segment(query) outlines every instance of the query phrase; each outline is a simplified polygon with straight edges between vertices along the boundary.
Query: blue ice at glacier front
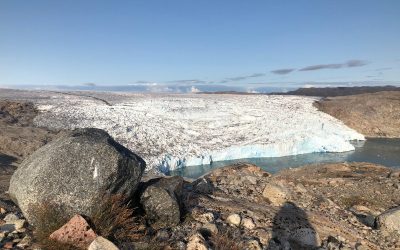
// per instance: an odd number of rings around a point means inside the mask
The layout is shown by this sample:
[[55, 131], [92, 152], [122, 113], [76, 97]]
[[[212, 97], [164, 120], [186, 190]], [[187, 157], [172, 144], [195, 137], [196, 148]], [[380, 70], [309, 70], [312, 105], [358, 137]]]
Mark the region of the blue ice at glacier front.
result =
[[233, 146], [220, 150], [212, 151], [205, 155], [193, 157], [185, 157], [181, 158], [175, 157], [169, 155], [165, 156], [159, 168], [159, 171], [166, 172], [188, 166], [207, 165], [219, 161], [225, 161], [246, 158], [280, 157], [285, 156], [311, 153], [318, 152], [342, 152], [351, 151], [355, 149], [349, 140], [364, 140], [363, 136], [359, 134], [354, 134], [357, 136], [347, 136], [332, 134], [326, 137], [306, 137], [296, 136], [291, 140], [281, 141], [278, 143]]

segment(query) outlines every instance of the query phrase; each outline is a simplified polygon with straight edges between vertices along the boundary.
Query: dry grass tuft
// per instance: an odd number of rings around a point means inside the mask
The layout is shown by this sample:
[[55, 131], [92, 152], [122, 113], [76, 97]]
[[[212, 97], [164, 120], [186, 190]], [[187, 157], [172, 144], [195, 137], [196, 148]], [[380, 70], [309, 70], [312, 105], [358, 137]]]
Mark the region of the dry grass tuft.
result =
[[[105, 195], [100, 203], [93, 209], [89, 218], [87, 218], [96, 234], [100, 235], [112, 241], [120, 243], [120, 242], [133, 241], [144, 237], [147, 233], [143, 217], [135, 215], [135, 209], [124, 203], [125, 199], [118, 195]], [[49, 238], [50, 234], [64, 225], [70, 218], [66, 216], [62, 209], [50, 203], [45, 203], [40, 205], [34, 206], [32, 208], [36, 215], [34, 237], [35, 241], [41, 249], [48, 250], [64, 249], [69, 250], [79, 249], [75, 247], [55, 241]]]
[[212, 249], [217, 250], [241, 250], [245, 248], [243, 244], [239, 240], [238, 242], [239, 237], [238, 232], [233, 229], [229, 228], [228, 228], [223, 231], [217, 234], [213, 234], [210, 238], [210, 240], [212, 244]]
[[119, 195], [105, 195], [102, 202], [91, 213], [90, 218], [94, 231], [99, 235], [116, 242], [122, 242], [132, 240], [132, 241], [140, 239], [147, 234], [143, 216], [139, 216], [135, 213], [135, 209], [130, 207], [129, 204], [125, 204], [123, 197]]
[[79, 249], [68, 244], [61, 243], [57, 241], [50, 239], [49, 236], [55, 231], [65, 224], [70, 218], [66, 217], [60, 208], [53, 204], [44, 202], [43, 204], [37, 205], [33, 205], [32, 208], [35, 213], [36, 218], [34, 228], [34, 241], [41, 249], [46, 250], [57, 250], [61, 249], [70, 250], [74, 250]]

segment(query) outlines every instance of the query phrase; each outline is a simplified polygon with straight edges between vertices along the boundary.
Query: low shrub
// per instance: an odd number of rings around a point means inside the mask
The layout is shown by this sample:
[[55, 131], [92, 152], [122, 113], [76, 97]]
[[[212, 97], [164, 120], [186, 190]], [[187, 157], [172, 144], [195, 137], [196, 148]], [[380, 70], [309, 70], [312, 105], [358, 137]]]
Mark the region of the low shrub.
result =
[[240, 233], [237, 229], [231, 228], [227, 228], [222, 230], [217, 234], [213, 234], [209, 239], [212, 244], [212, 249], [217, 250], [240, 250], [244, 249], [244, 245], [237, 239], [240, 239]]
[[130, 207], [130, 203], [126, 204], [122, 196], [118, 195], [105, 195], [100, 204], [91, 212], [90, 219], [94, 230], [97, 234], [116, 242], [121, 242], [129, 240], [137, 240], [143, 237], [147, 234], [144, 217], [139, 214], [135, 208]]

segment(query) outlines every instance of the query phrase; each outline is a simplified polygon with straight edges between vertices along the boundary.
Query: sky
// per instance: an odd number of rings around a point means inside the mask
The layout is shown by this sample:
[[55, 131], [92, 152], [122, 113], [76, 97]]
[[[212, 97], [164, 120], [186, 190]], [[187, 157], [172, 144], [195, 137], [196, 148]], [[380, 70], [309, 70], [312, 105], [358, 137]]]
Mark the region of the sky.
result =
[[26, 86], [85, 86], [89, 88], [99, 86], [129, 86], [151, 91], [174, 91], [183, 86], [189, 91], [213, 89], [257, 91], [269, 87], [315, 86], [400, 85], [400, 0], [334, 0], [259, 1], [227, 0], [206, 0], [196, 1], [178, 0], [106, 1], [0, 0], [0, 86], [11, 87]]

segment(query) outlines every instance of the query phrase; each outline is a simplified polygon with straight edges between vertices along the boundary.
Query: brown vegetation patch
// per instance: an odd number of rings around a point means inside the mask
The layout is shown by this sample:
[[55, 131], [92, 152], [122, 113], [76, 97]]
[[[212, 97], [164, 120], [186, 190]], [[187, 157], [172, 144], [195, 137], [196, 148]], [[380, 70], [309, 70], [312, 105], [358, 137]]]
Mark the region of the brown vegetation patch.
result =
[[123, 202], [127, 199], [123, 199], [120, 195], [105, 195], [102, 202], [93, 210], [90, 216], [90, 221], [93, 225], [95, 232], [100, 235], [110, 240], [120, 242], [132, 240], [132, 241], [137, 240], [145, 236], [147, 233], [143, 216], [138, 215], [137, 209], [130, 207], [130, 204], [126, 204]]
[[238, 239], [240, 238], [240, 233], [239, 231], [229, 227], [225, 228], [224, 227], [222, 232], [221, 230], [218, 234], [214, 234], [210, 237], [210, 241], [212, 245], [212, 249], [217, 250], [240, 250], [244, 249], [244, 247], [243, 243], [237, 240]]

